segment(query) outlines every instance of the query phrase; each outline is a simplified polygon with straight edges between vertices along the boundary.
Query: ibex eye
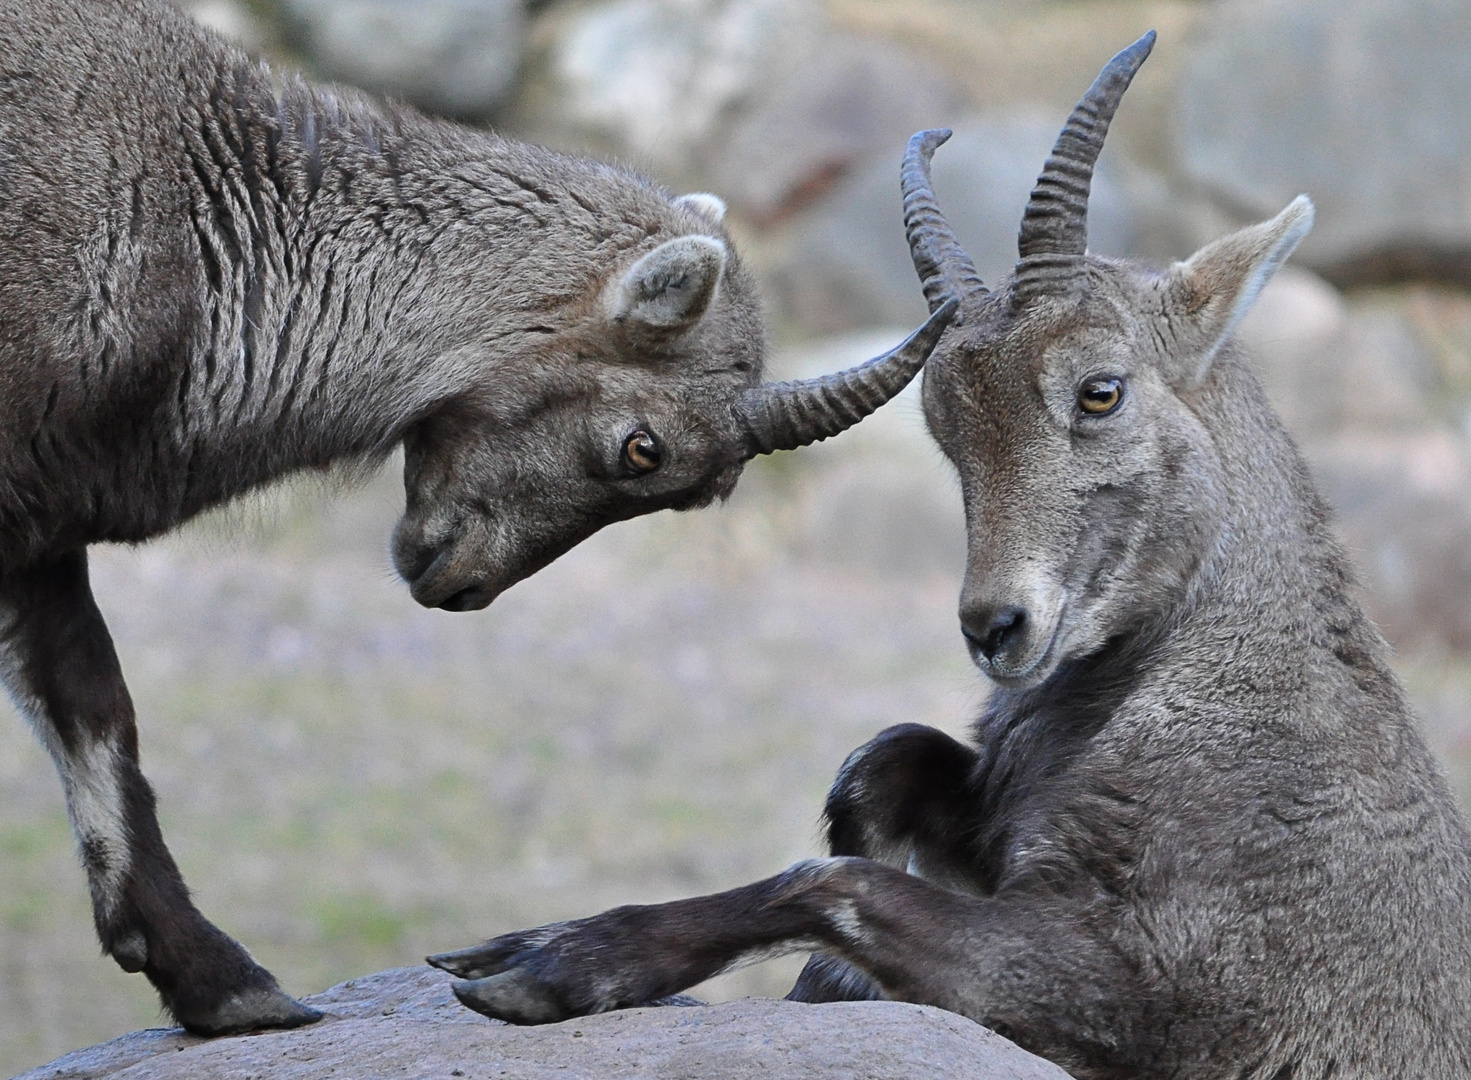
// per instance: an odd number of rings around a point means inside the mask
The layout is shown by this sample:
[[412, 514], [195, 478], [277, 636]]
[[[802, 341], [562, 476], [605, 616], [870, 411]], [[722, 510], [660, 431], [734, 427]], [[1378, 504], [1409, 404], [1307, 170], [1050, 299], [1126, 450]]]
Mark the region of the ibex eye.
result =
[[1085, 381], [1078, 390], [1078, 406], [1086, 413], [1097, 416], [1112, 412], [1119, 406], [1123, 397], [1123, 380], [1116, 378], [1096, 378]]
[[622, 461], [625, 467], [635, 474], [646, 474], [654, 472], [661, 466], [663, 458], [663, 448], [653, 434], [643, 429], [638, 429], [626, 436], [622, 449]]

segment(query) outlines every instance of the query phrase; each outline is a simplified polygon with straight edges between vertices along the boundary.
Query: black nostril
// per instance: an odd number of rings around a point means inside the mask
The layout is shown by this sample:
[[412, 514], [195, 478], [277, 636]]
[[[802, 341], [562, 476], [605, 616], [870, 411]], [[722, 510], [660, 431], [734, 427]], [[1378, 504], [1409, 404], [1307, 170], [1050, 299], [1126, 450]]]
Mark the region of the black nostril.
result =
[[1026, 610], [1013, 605], [998, 610], [987, 623], [984, 619], [975, 621], [981, 624], [979, 629], [970, 621], [962, 619], [962, 633], [973, 649], [979, 652], [988, 660], [992, 660], [1006, 645], [1009, 639], [1014, 638], [1025, 625], [1027, 618]]

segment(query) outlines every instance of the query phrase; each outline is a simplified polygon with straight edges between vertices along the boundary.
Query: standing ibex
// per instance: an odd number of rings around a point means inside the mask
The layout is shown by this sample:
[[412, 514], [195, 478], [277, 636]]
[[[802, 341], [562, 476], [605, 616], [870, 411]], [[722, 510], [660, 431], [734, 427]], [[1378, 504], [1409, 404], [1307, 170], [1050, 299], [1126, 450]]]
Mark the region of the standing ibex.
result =
[[948, 227], [929, 188], [929, 157], [946, 132], [916, 135], [903, 166], [906, 228], [931, 309], [958, 296], [964, 328], [940, 347], [924, 381], [928, 426], [960, 474], [970, 542], [959, 620], [975, 663], [998, 684], [968, 746], [917, 724], [891, 728], [848, 758], [826, 803], [832, 857], [726, 893], [522, 932], [431, 961], [470, 980], [455, 989], [471, 1008], [519, 1022], [540, 1022], [660, 998], [750, 958], [817, 949], [791, 996], [806, 1001], [885, 996], [941, 1006], [975, 1018], [1083, 1077], [1267, 1079], [1471, 1078], [1471, 842], [1444, 780], [1409, 713], [1379, 635], [1352, 598], [1352, 576], [1301, 460], [1231, 338], [1233, 327], [1312, 223], [1312, 204], [1300, 197], [1274, 219], [1218, 240], [1162, 274], [1086, 253], [1086, 205], [1093, 165], [1120, 97], [1153, 43], [1151, 33], [1111, 62], [1066, 124], [1025, 211], [1014, 278], [988, 292]]
[[403, 442], [408, 506], [393, 541], [393, 559], [419, 603], [454, 610], [476, 609], [607, 524], [656, 510], [702, 506], [730, 492], [747, 458], [834, 435], [896, 393], [922, 365], [954, 309], [944, 310], [903, 346], [860, 370], [805, 383], [759, 386], [763, 336], [754, 290], [721, 229], [722, 204], [712, 196], [673, 197], [626, 173], [376, 104], [352, 91], [320, 89], [256, 63], [157, 0], [0, 0], [0, 677], [57, 762], [91, 888], [97, 930], [105, 949], [126, 971], [144, 971], [179, 1022], [201, 1034], [303, 1023], [316, 1018], [195, 909], [158, 830], [152, 792], [139, 769], [134, 713], [108, 633], [89, 590], [85, 546], [98, 541], [140, 541], [278, 475], [348, 459], [379, 460]]

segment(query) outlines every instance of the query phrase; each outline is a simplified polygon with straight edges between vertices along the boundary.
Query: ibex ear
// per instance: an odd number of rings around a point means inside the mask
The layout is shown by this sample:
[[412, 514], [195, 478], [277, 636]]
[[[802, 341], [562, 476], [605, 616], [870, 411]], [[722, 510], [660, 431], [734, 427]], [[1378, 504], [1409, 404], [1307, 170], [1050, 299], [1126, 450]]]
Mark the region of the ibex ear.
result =
[[714, 226], [723, 223], [727, 208], [725, 201], [718, 196], [708, 193], [692, 193], [677, 197], [674, 204], [694, 213]]
[[1173, 338], [1170, 359], [1176, 384], [1191, 389], [1202, 381], [1220, 347], [1252, 305], [1266, 283], [1310, 231], [1314, 220], [1314, 205], [1306, 195], [1300, 195], [1274, 218], [1213, 241], [1171, 269], [1165, 301], [1167, 335]]
[[726, 248], [723, 242], [713, 237], [694, 235], [670, 240], [642, 257], [628, 270], [614, 288], [611, 305], [613, 321], [638, 323], [661, 329], [683, 329], [699, 321], [715, 296], [726, 262]]

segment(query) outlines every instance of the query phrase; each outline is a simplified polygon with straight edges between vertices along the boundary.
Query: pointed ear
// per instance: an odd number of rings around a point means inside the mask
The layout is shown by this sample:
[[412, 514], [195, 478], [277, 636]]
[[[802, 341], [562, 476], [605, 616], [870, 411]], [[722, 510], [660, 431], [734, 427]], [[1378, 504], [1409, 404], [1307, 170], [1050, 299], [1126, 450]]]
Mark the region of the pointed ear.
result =
[[674, 201], [675, 205], [694, 213], [712, 225], [718, 225], [723, 222], [727, 208], [725, 201], [718, 196], [708, 193], [692, 193], [677, 197]]
[[684, 329], [699, 321], [709, 307], [716, 293], [726, 260], [726, 248], [723, 242], [713, 237], [694, 235], [668, 241], [639, 259], [615, 285], [611, 304], [613, 321], [638, 323], [661, 329]]
[[1300, 195], [1272, 220], [1251, 226], [1207, 244], [1186, 261], [1172, 266], [1166, 288], [1164, 324], [1173, 343], [1171, 359], [1177, 384], [1190, 389], [1202, 382], [1214, 357], [1269, 280], [1311, 229], [1314, 218], [1314, 207], [1307, 195]]

